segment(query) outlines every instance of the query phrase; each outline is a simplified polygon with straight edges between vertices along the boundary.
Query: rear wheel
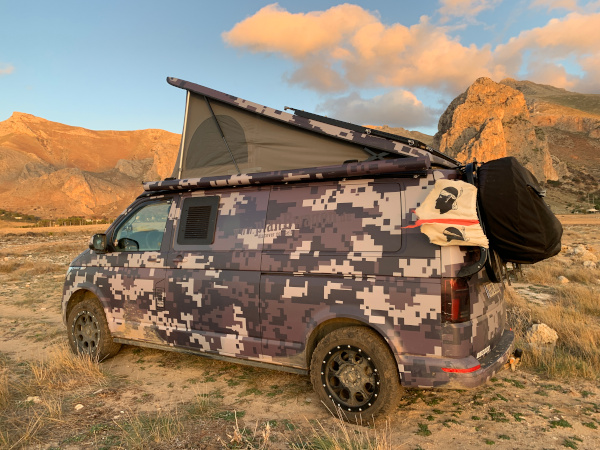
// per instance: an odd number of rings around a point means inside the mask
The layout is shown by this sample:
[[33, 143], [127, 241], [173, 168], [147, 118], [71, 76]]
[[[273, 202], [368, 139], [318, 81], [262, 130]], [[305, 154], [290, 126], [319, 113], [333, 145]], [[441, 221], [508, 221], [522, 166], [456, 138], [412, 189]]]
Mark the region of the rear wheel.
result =
[[311, 364], [311, 380], [314, 388], [325, 405], [339, 408], [347, 421], [355, 422], [392, 411], [400, 400], [402, 389], [399, 382], [398, 369], [394, 358], [389, 348], [377, 333], [365, 327], [352, 326], [334, 330], [320, 341], [313, 354]]
[[95, 297], [88, 297], [73, 307], [73, 309], [69, 314], [67, 322], [69, 343], [73, 352], [88, 355], [100, 361], [115, 355], [120, 349], [121, 345], [113, 342], [104, 311], [99, 302]]

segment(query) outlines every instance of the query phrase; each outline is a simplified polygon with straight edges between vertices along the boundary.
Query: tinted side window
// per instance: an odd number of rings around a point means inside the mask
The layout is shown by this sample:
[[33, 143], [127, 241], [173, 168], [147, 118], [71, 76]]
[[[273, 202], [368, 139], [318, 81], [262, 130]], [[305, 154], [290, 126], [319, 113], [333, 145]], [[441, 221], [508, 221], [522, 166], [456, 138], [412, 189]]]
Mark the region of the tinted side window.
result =
[[178, 232], [177, 241], [178, 245], [208, 245], [213, 243], [214, 239], [217, 214], [219, 203], [219, 196], [212, 196], [210, 197], [198, 197], [186, 198], [183, 203], [181, 217], [181, 225]]
[[115, 247], [116, 251], [160, 251], [171, 204], [170, 200], [147, 204], [136, 210], [121, 224], [114, 235]]

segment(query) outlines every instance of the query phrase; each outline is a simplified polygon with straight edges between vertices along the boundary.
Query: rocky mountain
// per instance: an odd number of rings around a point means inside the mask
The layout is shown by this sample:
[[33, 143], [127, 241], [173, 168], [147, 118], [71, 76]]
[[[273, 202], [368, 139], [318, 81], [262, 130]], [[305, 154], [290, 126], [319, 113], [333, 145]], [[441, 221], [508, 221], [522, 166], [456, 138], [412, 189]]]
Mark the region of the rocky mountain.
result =
[[600, 94], [583, 94], [571, 92], [551, 86], [538, 84], [527, 81], [518, 81], [511, 79], [504, 79], [501, 83], [523, 93], [530, 113], [530, 119], [539, 134], [545, 135], [550, 153], [566, 163], [574, 171], [581, 171], [592, 175], [596, 178], [600, 178]]
[[[476, 159], [481, 162], [509, 155], [515, 156], [536, 175], [539, 180], [547, 183], [549, 201], [559, 213], [588, 209], [600, 200], [600, 95], [575, 93], [550, 86], [510, 79], [496, 83], [486, 78], [479, 78], [462, 94], [452, 101], [439, 120], [438, 132], [434, 137], [401, 128], [375, 127], [384, 131], [416, 139], [447, 153], [462, 161]], [[15, 112], [8, 120], [0, 123], [0, 208], [45, 218], [77, 216], [113, 218], [142, 191], [141, 181], [163, 179], [169, 176], [178, 151], [180, 135], [160, 130], [116, 131], [94, 131], [53, 122], [27, 114]]]
[[440, 119], [433, 145], [462, 161], [466, 161], [475, 157], [480, 162], [508, 155], [516, 157], [535, 174], [539, 181], [547, 182], [548, 195], [546, 199], [556, 213], [582, 212], [589, 208], [600, 206], [600, 95], [575, 93], [551, 86], [509, 79], [497, 83], [482, 77], [451, 103]]
[[439, 120], [438, 131], [434, 137], [434, 147], [462, 162], [475, 160], [482, 162], [513, 155], [541, 181], [557, 180], [560, 172], [566, 173], [563, 167], [554, 166], [545, 135], [539, 133], [533, 123], [523, 93], [509, 86], [497, 83], [488, 78], [479, 78], [463, 93], [453, 100]]
[[15, 112], [9, 119], [0, 123], [0, 208], [46, 218], [77, 216], [92, 217], [114, 217], [142, 192], [141, 181], [162, 179], [170, 176], [177, 153], [180, 139], [179, 135], [161, 130], [113, 131], [94, 131], [53, 122], [27, 114]]

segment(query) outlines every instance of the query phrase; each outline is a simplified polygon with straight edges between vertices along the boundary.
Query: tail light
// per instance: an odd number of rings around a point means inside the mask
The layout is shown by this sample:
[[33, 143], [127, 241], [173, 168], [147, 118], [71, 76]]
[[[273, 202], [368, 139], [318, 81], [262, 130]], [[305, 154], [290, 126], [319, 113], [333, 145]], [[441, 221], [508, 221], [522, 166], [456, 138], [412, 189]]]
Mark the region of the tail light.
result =
[[469, 287], [466, 279], [462, 278], [442, 278], [442, 321], [454, 323], [467, 322], [470, 318], [470, 304]]

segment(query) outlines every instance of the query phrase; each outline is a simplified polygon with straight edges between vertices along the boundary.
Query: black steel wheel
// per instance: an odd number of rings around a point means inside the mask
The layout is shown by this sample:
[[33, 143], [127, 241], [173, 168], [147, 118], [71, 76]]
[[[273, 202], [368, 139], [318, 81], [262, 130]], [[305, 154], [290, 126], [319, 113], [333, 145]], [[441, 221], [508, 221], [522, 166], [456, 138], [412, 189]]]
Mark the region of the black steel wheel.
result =
[[329, 396], [334, 403], [345, 411], [360, 412], [371, 406], [374, 400], [378, 397], [380, 384], [378, 370], [375, 366], [371, 357], [360, 348], [349, 345], [342, 345], [330, 350], [321, 363], [321, 381], [329, 392]]
[[334, 330], [321, 340], [314, 351], [311, 364], [311, 379], [314, 388], [326, 405], [331, 405], [341, 410], [348, 421], [353, 422], [364, 420], [395, 408], [401, 396], [401, 390], [397, 366], [389, 348], [377, 333], [365, 327], [352, 326]]
[[94, 297], [88, 297], [74, 306], [68, 317], [68, 335], [70, 346], [74, 353], [83, 354], [102, 360], [115, 355], [120, 350], [120, 344], [114, 343], [106, 319], [104, 312], [98, 300]]

